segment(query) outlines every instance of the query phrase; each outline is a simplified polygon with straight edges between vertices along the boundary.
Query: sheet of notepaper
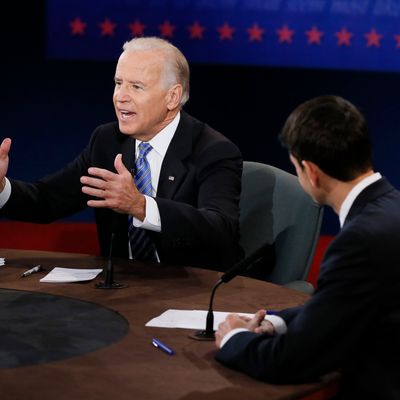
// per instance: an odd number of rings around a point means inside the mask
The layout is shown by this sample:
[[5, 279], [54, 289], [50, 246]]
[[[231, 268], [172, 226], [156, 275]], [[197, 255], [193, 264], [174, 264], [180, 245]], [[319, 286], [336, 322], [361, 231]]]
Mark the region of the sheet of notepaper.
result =
[[[207, 311], [201, 310], [184, 310], [170, 309], [147, 322], [145, 326], [152, 327], [176, 328], [197, 329], [205, 329]], [[252, 318], [255, 314], [236, 312], [228, 312], [214, 311], [214, 330], [218, 328], [219, 323], [223, 322], [228, 314], [235, 313], [247, 317]]]
[[56, 267], [40, 280], [40, 282], [51, 283], [67, 283], [87, 281], [94, 279], [98, 274], [102, 272], [102, 269], [84, 269], [68, 268]]

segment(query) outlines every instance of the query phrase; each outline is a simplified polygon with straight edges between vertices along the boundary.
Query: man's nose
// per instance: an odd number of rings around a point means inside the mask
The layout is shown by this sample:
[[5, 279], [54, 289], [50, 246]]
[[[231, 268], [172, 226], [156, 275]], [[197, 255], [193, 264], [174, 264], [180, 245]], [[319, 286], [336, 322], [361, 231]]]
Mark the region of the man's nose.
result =
[[127, 102], [131, 100], [131, 98], [127, 89], [127, 88], [121, 85], [116, 92], [116, 100], [120, 102]]

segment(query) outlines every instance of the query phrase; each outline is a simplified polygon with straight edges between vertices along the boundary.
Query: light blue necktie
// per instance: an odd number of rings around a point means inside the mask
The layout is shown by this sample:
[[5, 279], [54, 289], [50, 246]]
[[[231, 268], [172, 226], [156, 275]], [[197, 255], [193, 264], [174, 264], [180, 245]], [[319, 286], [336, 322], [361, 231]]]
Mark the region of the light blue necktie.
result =
[[[148, 233], [146, 230], [134, 226], [132, 215], [127, 218], [129, 223], [128, 234], [133, 259], [145, 261], [157, 261], [155, 246]], [[150, 196], [152, 195], [152, 189], [150, 165], [147, 160], [146, 156], [152, 149], [151, 145], [145, 142], [139, 143], [139, 153], [136, 162], [136, 172], [134, 178], [136, 186], [141, 193]]]

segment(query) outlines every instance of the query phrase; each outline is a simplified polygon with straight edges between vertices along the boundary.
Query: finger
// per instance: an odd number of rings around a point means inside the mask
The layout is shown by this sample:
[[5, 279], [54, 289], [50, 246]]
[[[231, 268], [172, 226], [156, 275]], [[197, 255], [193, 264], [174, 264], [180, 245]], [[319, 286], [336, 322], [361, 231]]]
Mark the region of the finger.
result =
[[122, 154], [117, 154], [114, 161], [114, 166], [118, 174], [122, 174], [128, 172], [129, 172], [125, 166], [122, 161]]
[[221, 331], [217, 331], [215, 334], [215, 344], [217, 348], [220, 348], [220, 346], [223, 336], [220, 332]]
[[257, 326], [254, 330], [255, 333], [259, 333], [264, 334], [274, 335], [275, 333], [275, 329], [271, 322], [270, 321], [266, 321], [264, 320], [258, 328]]
[[105, 200], [90, 200], [86, 202], [89, 207], [96, 208], [104, 208], [109, 206], [108, 202]]
[[266, 311], [264, 310], [261, 310], [257, 311], [249, 323], [249, 329], [253, 330], [259, 326], [264, 319], [266, 314]]
[[224, 321], [218, 324], [218, 330], [222, 330], [223, 329], [225, 325], [225, 321]]
[[226, 320], [233, 321], [234, 321], [241, 318], [240, 317], [238, 314], [235, 313], [231, 313], [227, 315]]
[[5, 138], [2, 142], [0, 146], [0, 157], [3, 158], [7, 157], [11, 147], [11, 139], [9, 138]]
[[259, 324], [263, 321], [266, 315], [266, 310], [262, 309], [256, 312], [254, 316], [254, 320]]
[[107, 181], [113, 180], [116, 176], [117, 174], [105, 169], [94, 167], [90, 167], [88, 170], [89, 175], [95, 176], [104, 180]]
[[86, 176], [82, 176], [80, 179], [80, 182], [85, 185], [95, 188], [104, 190], [105, 189], [106, 189], [107, 182], [104, 181], [104, 180]]
[[106, 198], [106, 194], [105, 190], [99, 189], [94, 188], [86, 186], [83, 186], [82, 188], [82, 192], [87, 195], [94, 197], [105, 199]]

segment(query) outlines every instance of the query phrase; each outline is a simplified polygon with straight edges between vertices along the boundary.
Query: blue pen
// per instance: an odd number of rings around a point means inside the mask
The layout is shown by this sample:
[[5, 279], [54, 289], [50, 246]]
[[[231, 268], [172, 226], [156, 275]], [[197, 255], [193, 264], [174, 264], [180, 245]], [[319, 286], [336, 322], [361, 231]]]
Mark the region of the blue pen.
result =
[[174, 353], [174, 351], [166, 345], [159, 340], [155, 338], [153, 338], [152, 341], [153, 346], [157, 347], [158, 348], [163, 351], [169, 355], [173, 355]]

